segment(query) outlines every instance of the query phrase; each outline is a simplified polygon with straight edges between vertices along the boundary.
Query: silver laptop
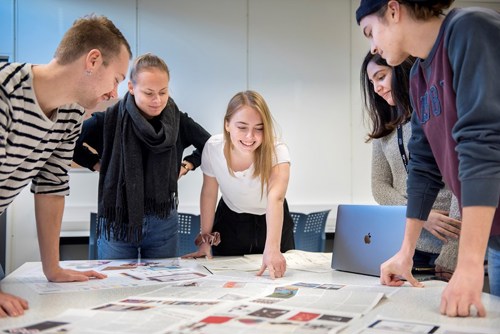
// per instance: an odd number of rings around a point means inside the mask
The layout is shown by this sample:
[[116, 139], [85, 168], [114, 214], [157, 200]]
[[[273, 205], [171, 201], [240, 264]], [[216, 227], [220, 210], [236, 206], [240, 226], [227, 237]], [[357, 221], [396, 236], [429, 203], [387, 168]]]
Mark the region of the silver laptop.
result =
[[339, 205], [337, 214], [331, 267], [336, 270], [376, 276], [380, 276], [380, 265], [395, 254], [400, 248], [404, 234], [406, 218], [406, 206], [357, 205]]

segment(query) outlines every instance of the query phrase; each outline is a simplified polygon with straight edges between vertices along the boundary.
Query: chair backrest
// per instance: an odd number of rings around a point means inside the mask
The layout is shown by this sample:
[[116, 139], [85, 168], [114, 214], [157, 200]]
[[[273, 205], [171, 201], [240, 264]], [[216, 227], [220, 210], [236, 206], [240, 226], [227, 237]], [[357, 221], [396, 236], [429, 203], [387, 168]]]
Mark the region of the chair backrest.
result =
[[193, 252], [197, 251], [197, 247], [194, 243], [194, 240], [200, 231], [200, 216], [198, 215], [186, 213], [182, 213], [178, 212], [179, 220], [179, 226], [178, 230], [179, 236], [179, 240], [178, 255], [181, 256]]
[[305, 224], [300, 222], [303, 221], [305, 222], [306, 216], [306, 214], [297, 212], [290, 212], [290, 214], [292, 217], [294, 225], [293, 231], [295, 236], [296, 232], [297, 234], [297, 230], [298, 226], [303, 226], [301, 225]]
[[299, 250], [318, 252], [324, 252], [325, 244], [325, 228], [328, 215], [331, 210], [324, 210], [326, 211], [315, 212], [307, 214], [294, 212], [290, 212], [291, 215], [294, 221], [294, 232], [295, 248]]
[[88, 258], [89, 260], [93, 260], [97, 259], [97, 241], [96, 237], [97, 229], [97, 213], [91, 211], [90, 216], [90, 228], [89, 233]]

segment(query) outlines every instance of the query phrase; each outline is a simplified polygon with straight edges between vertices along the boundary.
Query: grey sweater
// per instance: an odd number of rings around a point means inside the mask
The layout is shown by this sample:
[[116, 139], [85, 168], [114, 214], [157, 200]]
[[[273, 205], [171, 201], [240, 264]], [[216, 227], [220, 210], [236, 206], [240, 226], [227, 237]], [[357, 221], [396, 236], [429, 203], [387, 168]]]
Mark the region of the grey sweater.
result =
[[[393, 131], [391, 134], [382, 138], [373, 140], [372, 149], [372, 193], [376, 202], [381, 205], [407, 205], [406, 183], [407, 179], [407, 174], [402, 160], [397, 141], [397, 131]], [[458, 251], [458, 243], [455, 241], [450, 241], [445, 244], [426, 230], [424, 228], [417, 243], [418, 250], [436, 254], [440, 254], [435, 263], [449, 270], [454, 270]], [[446, 188], [440, 191], [432, 209], [450, 211], [450, 216], [457, 219], [460, 217], [458, 203], [454, 197], [452, 201], [452, 192]], [[409, 156], [407, 145], [411, 135], [411, 125], [409, 121], [403, 127], [403, 139], [406, 155]]]

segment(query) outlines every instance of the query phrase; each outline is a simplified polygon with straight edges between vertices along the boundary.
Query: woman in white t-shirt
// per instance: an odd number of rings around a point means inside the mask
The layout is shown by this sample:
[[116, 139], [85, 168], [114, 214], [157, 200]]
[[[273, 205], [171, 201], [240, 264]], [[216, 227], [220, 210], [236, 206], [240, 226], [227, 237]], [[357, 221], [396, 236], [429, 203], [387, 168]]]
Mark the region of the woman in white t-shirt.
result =
[[[204, 175], [200, 206], [201, 212], [201, 232], [197, 240], [198, 252], [186, 255], [192, 257], [211, 256], [211, 249], [214, 255], [237, 255], [263, 253], [263, 262], [258, 275], [262, 274], [267, 267], [271, 278], [283, 277], [286, 270], [286, 262], [282, 253], [294, 248], [293, 229], [293, 221], [289, 212], [285, 197], [289, 179], [290, 159], [287, 146], [276, 139], [272, 118], [268, 106], [261, 95], [253, 91], [244, 91], [236, 94], [229, 103], [224, 120], [224, 134], [214, 135], [206, 143], [203, 151], [201, 167]], [[221, 198], [216, 208], [219, 187], [221, 192]]]

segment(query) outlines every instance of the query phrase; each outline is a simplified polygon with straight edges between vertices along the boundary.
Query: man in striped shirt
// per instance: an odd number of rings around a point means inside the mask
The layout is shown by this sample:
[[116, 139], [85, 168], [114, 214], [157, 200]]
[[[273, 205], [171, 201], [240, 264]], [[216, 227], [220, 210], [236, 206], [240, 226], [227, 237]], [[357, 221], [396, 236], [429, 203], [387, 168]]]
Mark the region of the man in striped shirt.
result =
[[[107, 17], [91, 15], [77, 20], [64, 36], [55, 53], [54, 59], [49, 64], [39, 65], [12, 63], [0, 63], [0, 214], [4, 211], [25, 186], [31, 182], [31, 190], [35, 195], [35, 211], [39, 245], [44, 274], [50, 282], [85, 281], [92, 277], [103, 278], [107, 276], [93, 271], [82, 272], [59, 267], [59, 238], [64, 207], [64, 196], [69, 194], [68, 173], [73, 154], [73, 149], [80, 132], [84, 108], [93, 108], [101, 101], [116, 97], [118, 84], [125, 79], [131, 54], [130, 46], [122, 34]], [[0, 292], [0, 317], [22, 315], [28, 307], [27, 301], [16, 296]]]

